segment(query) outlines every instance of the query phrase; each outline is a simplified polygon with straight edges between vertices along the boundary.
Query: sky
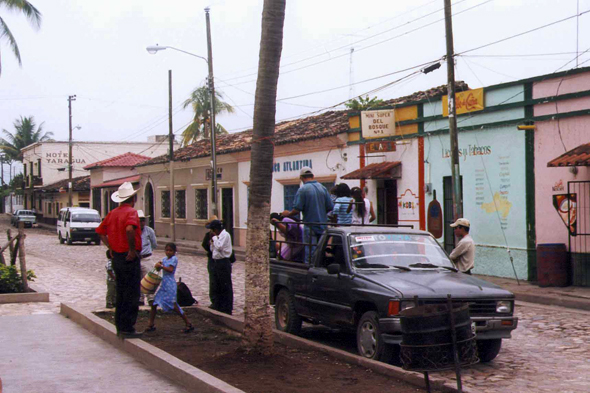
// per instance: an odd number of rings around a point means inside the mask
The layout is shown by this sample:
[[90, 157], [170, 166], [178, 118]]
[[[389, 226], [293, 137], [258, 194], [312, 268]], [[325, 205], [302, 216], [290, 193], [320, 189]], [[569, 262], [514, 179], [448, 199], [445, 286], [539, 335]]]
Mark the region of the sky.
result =
[[[192, 111], [181, 106], [193, 89], [204, 84], [207, 76], [207, 63], [201, 59], [169, 49], [152, 55], [144, 49], [149, 45], [171, 46], [207, 58], [205, 7], [210, 7], [215, 85], [225, 101], [235, 107], [235, 113], [218, 116], [216, 120], [232, 133], [251, 128], [261, 26], [262, 0], [102, 0], [97, 2], [74, 0], [29, 0], [44, 15], [40, 29], [34, 29], [22, 15], [10, 13], [0, 6], [0, 15], [12, 31], [21, 51], [21, 68], [5, 42], [0, 42], [2, 73], [0, 77], [0, 128], [12, 132], [14, 121], [22, 116], [31, 116], [58, 140], [68, 140], [68, 95], [78, 96], [72, 106], [75, 141], [146, 141], [149, 135], [168, 134], [168, 70], [172, 70], [174, 131], [178, 136], [191, 121]], [[387, 100], [447, 83], [446, 65], [427, 75], [418, 72], [422, 66], [442, 58], [446, 53], [443, 7], [443, 0], [321, 0], [287, 0], [276, 119], [280, 121], [319, 113], [351, 98], [384, 87], [371, 95]], [[475, 88], [546, 74], [579, 66], [590, 66], [590, 11], [590, 0], [453, 0], [454, 52], [468, 52], [456, 58], [456, 78]], [[573, 18], [484, 48], [474, 49], [569, 17]]]

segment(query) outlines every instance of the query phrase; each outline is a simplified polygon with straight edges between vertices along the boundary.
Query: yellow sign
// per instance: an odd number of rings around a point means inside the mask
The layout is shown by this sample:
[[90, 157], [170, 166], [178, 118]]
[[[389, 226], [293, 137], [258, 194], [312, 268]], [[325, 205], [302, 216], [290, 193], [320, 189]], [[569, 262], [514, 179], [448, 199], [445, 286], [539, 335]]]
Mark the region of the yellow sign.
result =
[[[458, 115], [471, 112], [483, 110], [485, 108], [484, 101], [484, 92], [483, 88], [478, 88], [480, 89], [475, 89], [456, 93], [456, 114]], [[442, 96], [443, 116], [448, 116], [448, 95]]]

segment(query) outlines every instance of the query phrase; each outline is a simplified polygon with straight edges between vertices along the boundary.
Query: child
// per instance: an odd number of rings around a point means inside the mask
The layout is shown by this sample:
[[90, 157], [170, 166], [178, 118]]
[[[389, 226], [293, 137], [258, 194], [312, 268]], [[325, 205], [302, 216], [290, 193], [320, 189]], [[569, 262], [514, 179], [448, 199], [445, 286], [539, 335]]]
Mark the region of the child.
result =
[[148, 326], [145, 332], [152, 332], [156, 330], [154, 325], [157, 308], [158, 305], [165, 312], [169, 312], [173, 310], [182, 317], [186, 325], [185, 329], [181, 330], [185, 333], [189, 333], [195, 330], [192, 324], [191, 324], [181, 308], [177, 305], [177, 286], [174, 275], [178, 263], [178, 259], [175, 255], [177, 249], [175, 243], [168, 243], [165, 247], [165, 251], [166, 257], [155, 265], [157, 270], [163, 269], [163, 278], [158, 291], [155, 297], [151, 308]]
[[112, 261], [108, 249], [106, 253], [107, 260], [106, 267], [107, 275], [106, 282], [107, 286], [106, 303], [106, 308], [114, 308], [116, 301], [116, 280], [114, 271], [112, 267]]

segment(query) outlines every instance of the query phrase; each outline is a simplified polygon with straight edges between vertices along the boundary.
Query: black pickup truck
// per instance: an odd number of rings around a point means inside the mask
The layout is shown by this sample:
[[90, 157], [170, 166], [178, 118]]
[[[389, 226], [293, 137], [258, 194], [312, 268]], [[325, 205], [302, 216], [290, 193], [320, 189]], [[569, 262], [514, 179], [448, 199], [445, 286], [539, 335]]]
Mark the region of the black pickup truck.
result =
[[487, 362], [493, 360], [500, 352], [502, 339], [510, 338], [518, 323], [518, 318], [514, 317], [514, 294], [493, 284], [458, 271], [438, 242], [427, 232], [410, 229], [369, 226], [328, 228], [320, 240], [313, 256], [311, 265], [270, 258], [270, 299], [275, 308], [276, 329], [295, 334], [300, 331], [303, 321], [355, 332], [359, 355], [372, 359], [390, 362], [398, 351], [402, 339], [399, 311], [416, 306], [416, 298], [420, 305], [445, 303], [449, 293], [455, 303], [468, 303], [473, 326], [475, 330], [480, 361]]

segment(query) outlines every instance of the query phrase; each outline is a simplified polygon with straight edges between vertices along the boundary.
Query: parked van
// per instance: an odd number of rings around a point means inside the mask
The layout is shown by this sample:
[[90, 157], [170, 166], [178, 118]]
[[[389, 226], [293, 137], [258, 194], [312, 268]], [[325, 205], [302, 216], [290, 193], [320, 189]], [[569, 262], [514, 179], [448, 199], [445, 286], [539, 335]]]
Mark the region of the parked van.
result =
[[68, 246], [75, 242], [80, 242], [84, 241], [90, 245], [93, 241], [96, 245], [100, 244], [100, 237], [95, 231], [101, 222], [100, 214], [94, 209], [74, 207], [68, 207], [60, 210], [57, 223], [57, 230], [58, 238], [61, 244], [67, 242]]

